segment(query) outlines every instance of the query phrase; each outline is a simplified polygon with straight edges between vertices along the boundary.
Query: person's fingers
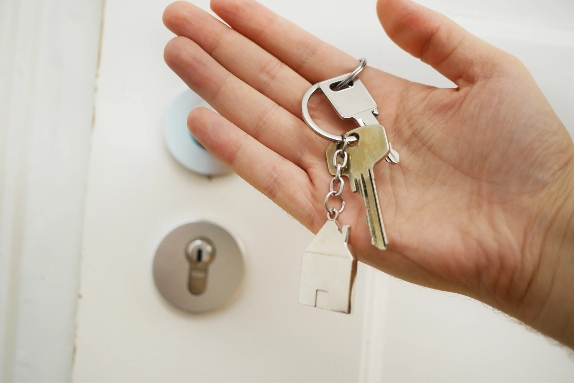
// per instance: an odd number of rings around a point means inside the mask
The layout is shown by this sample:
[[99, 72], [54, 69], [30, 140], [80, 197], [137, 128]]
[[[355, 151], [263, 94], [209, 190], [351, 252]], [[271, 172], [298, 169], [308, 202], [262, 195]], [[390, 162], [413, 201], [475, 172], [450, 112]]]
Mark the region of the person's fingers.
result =
[[[346, 73], [353, 71], [359, 63], [358, 58], [355, 58], [323, 41], [253, 0], [211, 0], [211, 9], [235, 30], [254, 42], [298, 73], [310, 82], [314, 83]], [[403, 86], [405, 81], [389, 74], [367, 67], [361, 74], [361, 78], [367, 85], [374, 76], [384, 76], [385, 87], [390, 93], [399, 85]]]
[[[295, 116], [301, 118], [301, 98], [310, 85], [308, 81], [283, 62], [243, 35], [225, 25], [201, 9], [189, 3], [180, 1], [171, 4], [164, 12], [164, 24], [176, 34], [190, 38], [224, 67], [244, 82], [271, 99]], [[322, 98], [312, 97], [309, 107], [318, 112], [313, 116], [325, 129], [335, 133], [344, 131], [340, 119], [331, 111], [331, 107], [316, 103]], [[390, 75], [383, 74], [388, 80], [385, 86], [372, 89], [373, 96], [380, 99], [391, 100], [396, 99], [393, 94], [406, 82]], [[392, 111], [392, 103], [386, 102], [380, 110], [381, 115], [389, 120], [389, 111]], [[286, 58], [299, 57], [298, 46], [294, 45], [294, 50], [287, 54]], [[370, 69], [360, 75], [364, 80], [370, 71], [380, 77], [381, 72]], [[331, 71], [339, 75], [354, 68], [350, 67]], [[334, 56], [328, 65], [337, 65], [340, 57]], [[327, 78], [323, 69], [319, 69], [322, 77], [316, 76], [322, 80]], [[261, 6], [257, 6], [258, 12], [271, 12]], [[280, 40], [289, 43], [289, 36], [282, 36]], [[346, 54], [333, 48], [342, 57], [347, 57]], [[310, 36], [307, 32], [301, 31], [303, 35]], [[323, 104], [327, 101], [323, 97]]]
[[358, 60], [321, 40], [253, 0], [211, 0], [211, 9], [234, 29], [254, 42], [286, 64], [309, 81], [313, 83], [352, 71], [358, 65]]
[[[252, 72], [263, 72], [263, 81], [270, 77], [264, 75], [275, 62], [271, 57], [275, 57], [309, 82], [314, 83], [349, 72], [355, 69], [359, 63], [357, 59], [326, 43], [253, 0], [211, 0], [211, 8], [236, 31], [243, 35], [246, 39], [232, 38], [242, 50], [249, 50], [243, 41], [250, 40], [266, 51], [264, 54], [249, 56], [243, 65], [252, 66]], [[398, 100], [405, 87], [415, 85], [408, 81], [367, 66], [360, 74], [361, 79], [375, 100], [379, 100], [379, 122], [387, 124], [395, 120]], [[296, 116], [300, 116], [300, 100], [306, 88], [300, 86], [298, 81], [284, 74], [288, 71], [276, 75], [281, 81], [270, 80], [269, 87], [285, 87], [284, 96], [297, 100], [281, 105], [290, 105], [297, 110]], [[337, 127], [342, 125], [333, 114], [327, 114], [323, 112], [316, 121], [321, 126], [333, 133], [338, 133]], [[220, 40], [221, 60], [232, 61], [232, 57], [224, 57], [224, 41]], [[243, 80], [250, 84], [258, 83], [247, 76]], [[263, 89], [264, 94], [275, 97], [269, 89]], [[285, 86], [282, 81], [293, 83], [291, 88]], [[313, 108], [320, 112], [326, 109]], [[385, 84], [377, 87], [373, 84]]]
[[231, 168], [240, 176], [262, 193], [293, 216], [310, 230], [316, 232], [322, 223], [317, 208], [321, 204], [313, 198], [313, 185], [307, 173], [280, 155], [265, 146], [238, 128], [221, 116], [205, 108], [197, 108], [191, 112], [188, 118], [188, 127], [192, 133], [206, 149]]
[[231, 73], [296, 116], [301, 118], [301, 95], [312, 85], [286, 65], [254, 43], [198, 7], [187, 2], [179, 1], [169, 5], [164, 12], [163, 19], [166, 26], [177, 35], [187, 37], [195, 42]]
[[303, 122], [274, 102], [246, 84], [227, 71], [194, 42], [185, 37], [175, 37], [165, 47], [165, 60], [172, 70], [178, 74], [187, 85], [225, 117], [247, 133], [271, 149], [303, 168], [307, 169], [315, 163], [320, 152], [318, 140], [310, 140], [309, 137], [313, 135]]
[[475, 82], [482, 78], [492, 76], [496, 71], [504, 56], [502, 52], [471, 34], [446, 17], [410, 0], [378, 0], [377, 7], [378, 16], [385, 30], [391, 39], [404, 50], [428, 64], [459, 86]]

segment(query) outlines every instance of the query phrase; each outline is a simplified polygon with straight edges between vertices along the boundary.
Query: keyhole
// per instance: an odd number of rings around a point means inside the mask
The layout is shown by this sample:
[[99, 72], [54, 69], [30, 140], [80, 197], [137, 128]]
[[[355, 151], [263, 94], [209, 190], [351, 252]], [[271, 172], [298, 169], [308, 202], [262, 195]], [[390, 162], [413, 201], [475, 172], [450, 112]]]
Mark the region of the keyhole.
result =
[[186, 249], [186, 257], [190, 265], [187, 288], [191, 294], [198, 295], [204, 292], [207, 286], [208, 265], [212, 262], [215, 254], [215, 247], [207, 238], [199, 238], [190, 242]]

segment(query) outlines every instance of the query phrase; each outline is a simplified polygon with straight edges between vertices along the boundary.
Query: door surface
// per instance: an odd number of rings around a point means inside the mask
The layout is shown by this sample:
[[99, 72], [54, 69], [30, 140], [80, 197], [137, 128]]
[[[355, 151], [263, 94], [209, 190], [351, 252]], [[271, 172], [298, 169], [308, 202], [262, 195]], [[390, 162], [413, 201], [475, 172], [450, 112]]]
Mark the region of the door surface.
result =
[[[107, 0], [105, 10], [88, 187], [73, 381], [287, 381], [291, 382], [412, 381], [557, 381], [574, 379], [574, 364], [565, 350], [493, 310], [470, 299], [410, 285], [361, 265], [358, 272], [353, 315], [338, 314], [297, 304], [301, 255], [313, 234], [235, 175], [209, 179], [189, 172], [172, 159], [164, 144], [162, 133], [166, 110], [186, 86], [163, 63], [163, 48], [172, 35], [162, 26], [161, 15], [169, 0]], [[566, 126], [574, 127], [574, 22], [574, 7], [570, 1], [471, 1], [467, 2], [428, 0], [421, 2], [450, 16], [474, 33], [521, 58], [530, 69]], [[203, 218], [230, 230], [243, 244], [246, 255], [246, 276], [239, 292], [232, 302], [211, 314], [188, 315], [170, 306], [157, 292], [152, 277], [152, 258], [161, 240], [176, 226]], [[392, 44], [378, 24], [373, 1], [266, 1], [265, 5], [356, 57], [368, 57], [369, 64], [409, 79], [438, 86], [453, 86], [448, 81]], [[207, 10], [209, 2], [196, 0], [196, 4]]]

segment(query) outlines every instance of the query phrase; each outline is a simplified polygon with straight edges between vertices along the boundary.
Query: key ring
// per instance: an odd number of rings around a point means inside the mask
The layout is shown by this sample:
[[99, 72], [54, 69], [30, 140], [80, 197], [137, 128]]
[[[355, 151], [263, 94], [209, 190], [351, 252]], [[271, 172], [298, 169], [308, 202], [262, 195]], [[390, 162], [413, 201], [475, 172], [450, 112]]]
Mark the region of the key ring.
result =
[[366, 60], [365, 58], [361, 58], [359, 59], [360, 63], [359, 66], [352, 72], [342, 81], [334, 87], [333, 91], [338, 91], [344, 88], [357, 78], [357, 77], [362, 70], [363, 70], [366, 65]]
[[[321, 137], [334, 142], [341, 142], [345, 140], [346, 136], [344, 135], [337, 135], [326, 132], [313, 121], [308, 110], [308, 102], [311, 96], [319, 87], [319, 82], [310, 87], [305, 93], [302, 100], [302, 115], [304, 120], [313, 131]], [[364, 68], [366, 65], [366, 59], [361, 57], [359, 66], [352, 72], [346, 75], [340, 76], [334, 79], [334, 81], [340, 77], [341, 81], [336, 86], [333, 90], [337, 91], [343, 88], [356, 79], [359, 74]], [[357, 141], [357, 137], [352, 136], [347, 138], [348, 142], [351, 143]]]

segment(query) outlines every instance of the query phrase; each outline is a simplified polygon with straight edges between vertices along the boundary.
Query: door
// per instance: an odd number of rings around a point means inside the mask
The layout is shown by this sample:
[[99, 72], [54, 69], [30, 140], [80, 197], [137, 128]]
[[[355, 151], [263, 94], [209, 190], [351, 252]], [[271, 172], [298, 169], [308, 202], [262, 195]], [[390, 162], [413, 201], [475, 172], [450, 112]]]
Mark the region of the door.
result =
[[[166, 149], [162, 135], [167, 109], [186, 86], [163, 63], [163, 47], [172, 36], [161, 24], [161, 15], [169, 0], [106, 1], [86, 206], [81, 279], [73, 381], [279, 381], [300, 382], [403, 381], [564, 380], [574, 378], [574, 366], [566, 351], [481, 304], [467, 298], [413, 286], [362, 265], [358, 269], [353, 314], [344, 315], [297, 304], [301, 256], [313, 234], [235, 175], [209, 178], [193, 174], [177, 163]], [[481, 1], [464, 2], [427, 0], [422, 2], [448, 15], [476, 34], [520, 57], [529, 67], [566, 126], [574, 127], [574, 112], [569, 106], [574, 100], [574, 24], [570, 21], [574, 8], [566, 1], [545, 2]], [[245, 280], [231, 303], [209, 314], [194, 315], [179, 311], [166, 302], [156, 290], [152, 275], [153, 256], [160, 242], [174, 227], [198, 220], [209, 220], [227, 229], [241, 241], [245, 250]], [[447, 80], [394, 46], [380, 29], [372, 1], [265, 1], [265, 5], [356, 57], [368, 57], [369, 64], [409, 79], [439, 86], [452, 86]], [[194, 0], [201, 7], [209, 10], [208, 1]], [[354, 25], [355, 15], [361, 15], [361, 25]], [[335, 21], [347, 16], [348, 22]]]

